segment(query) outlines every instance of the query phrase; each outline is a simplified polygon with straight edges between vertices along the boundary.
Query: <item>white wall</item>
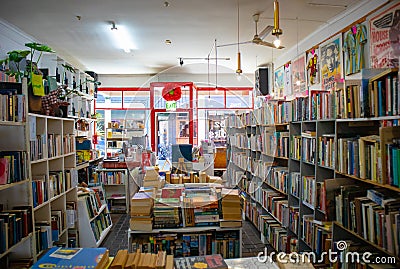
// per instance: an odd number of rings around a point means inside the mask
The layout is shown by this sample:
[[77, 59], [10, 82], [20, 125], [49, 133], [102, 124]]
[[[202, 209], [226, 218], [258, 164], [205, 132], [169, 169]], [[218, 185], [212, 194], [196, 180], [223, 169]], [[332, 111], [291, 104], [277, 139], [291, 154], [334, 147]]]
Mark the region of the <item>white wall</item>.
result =
[[[194, 82], [196, 86], [200, 86], [207, 87], [209, 82], [211, 87], [215, 86], [215, 74], [211, 75], [209, 79], [207, 74], [190, 74], [168, 73], [159, 73], [161, 74], [149, 75], [99, 75], [99, 80], [102, 84], [101, 87], [149, 87], [150, 82]], [[254, 83], [254, 74], [246, 74], [242, 75], [240, 81], [236, 77], [236, 75], [232, 74], [217, 74], [217, 80], [218, 86], [225, 87], [253, 87]]]

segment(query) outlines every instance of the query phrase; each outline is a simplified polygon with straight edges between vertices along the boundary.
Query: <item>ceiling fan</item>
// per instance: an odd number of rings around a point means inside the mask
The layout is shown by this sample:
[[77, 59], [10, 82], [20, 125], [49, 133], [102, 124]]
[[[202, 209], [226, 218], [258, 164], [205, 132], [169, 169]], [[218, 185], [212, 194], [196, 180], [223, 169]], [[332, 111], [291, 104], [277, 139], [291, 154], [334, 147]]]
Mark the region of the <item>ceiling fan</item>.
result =
[[258, 31], [258, 25], [260, 14], [259, 15], [258, 13], [253, 15], [253, 19], [255, 23], [255, 34], [252, 40], [236, 43], [218, 45], [218, 47], [223, 47], [236, 45], [241, 44], [249, 44], [253, 43], [253, 44], [266, 46], [279, 49], [283, 49], [285, 47], [281, 46], [276, 47], [272, 42], [268, 42], [263, 40], [269, 34], [273, 31], [274, 27], [274, 26], [269, 25], [264, 28], [259, 34]]

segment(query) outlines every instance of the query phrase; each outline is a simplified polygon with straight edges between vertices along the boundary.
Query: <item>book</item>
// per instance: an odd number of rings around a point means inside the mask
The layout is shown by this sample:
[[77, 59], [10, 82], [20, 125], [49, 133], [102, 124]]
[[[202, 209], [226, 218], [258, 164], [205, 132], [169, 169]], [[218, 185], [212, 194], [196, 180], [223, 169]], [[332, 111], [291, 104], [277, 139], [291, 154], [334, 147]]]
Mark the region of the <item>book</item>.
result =
[[210, 268], [217, 269], [228, 269], [228, 266], [222, 257], [221, 254], [215, 254], [213, 255], [199, 256], [176, 258], [174, 260], [175, 269], [201, 268], [206, 269]]
[[80, 267], [87, 268], [104, 269], [108, 263], [109, 253], [106, 248], [65, 248], [53, 247], [32, 266], [31, 269], [36, 269], [43, 268], [48, 264], [53, 264], [55, 268], [70, 268], [71, 266], [75, 268]]
[[2, 185], [7, 184], [8, 178], [9, 162], [7, 158], [0, 158], [0, 185]]

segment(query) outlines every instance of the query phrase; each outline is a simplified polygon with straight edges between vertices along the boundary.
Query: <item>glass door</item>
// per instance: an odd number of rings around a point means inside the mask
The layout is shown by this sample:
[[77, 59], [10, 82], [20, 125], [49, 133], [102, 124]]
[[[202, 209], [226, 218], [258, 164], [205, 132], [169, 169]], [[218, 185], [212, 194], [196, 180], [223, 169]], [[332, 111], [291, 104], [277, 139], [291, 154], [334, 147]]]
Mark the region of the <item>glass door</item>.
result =
[[157, 155], [160, 160], [171, 159], [171, 149], [172, 145], [177, 144], [190, 144], [189, 117], [189, 112], [156, 112], [156, 126], [157, 148]]

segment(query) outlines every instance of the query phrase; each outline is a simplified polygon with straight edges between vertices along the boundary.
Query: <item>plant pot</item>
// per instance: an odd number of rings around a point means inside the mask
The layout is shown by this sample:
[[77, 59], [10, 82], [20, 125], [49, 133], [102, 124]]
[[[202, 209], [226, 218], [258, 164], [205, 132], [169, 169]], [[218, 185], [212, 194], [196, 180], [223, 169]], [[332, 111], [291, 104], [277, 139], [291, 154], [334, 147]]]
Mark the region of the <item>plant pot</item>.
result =
[[42, 100], [41, 96], [35, 96], [33, 93], [33, 89], [31, 83], [28, 87], [28, 104], [29, 112], [34, 113], [38, 113], [39, 115], [42, 111]]

